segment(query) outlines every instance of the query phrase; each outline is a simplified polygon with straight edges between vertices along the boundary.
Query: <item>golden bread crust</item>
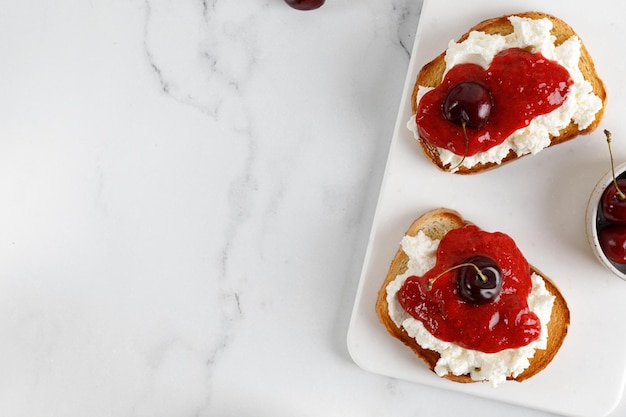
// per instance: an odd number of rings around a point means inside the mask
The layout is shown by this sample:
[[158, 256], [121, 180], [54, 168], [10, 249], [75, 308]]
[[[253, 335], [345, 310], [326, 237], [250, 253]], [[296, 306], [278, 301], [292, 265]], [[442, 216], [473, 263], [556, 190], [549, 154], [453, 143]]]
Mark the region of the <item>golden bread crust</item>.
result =
[[[493, 34], [507, 35], [513, 31], [513, 27], [509, 20], [510, 15], [535, 19], [549, 18], [553, 24], [551, 32], [556, 38], [555, 44], [559, 45], [572, 36], [577, 36], [581, 41], [581, 56], [579, 62], [579, 67], [585, 79], [591, 83], [594, 94], [600, 98], [603, 104], [601, 109], [597, 113], [593, 122], [583, 130], [579, 130], [577, 125], [573, 121], [556, 136], [551, 136], [551, 146], [570, 140], [581, 134], [587, 134], [597, 128], [603, 116], [607, 98], [607, 92], [604, 84], [598, 75], [592, 58], [580, 37], [567, 23], [557, 17], [544, 13], [532, 11], [506, 15], [486, 20], [474, 26], [459, 38], [458, 42], [465, 40], [473, 30]], [[416, 99], [419, 86], [434, 87], [438, 86], [442, 81], [445, 68], [445, 51], [422, 67], [417, 76], [412, 93], [412, 114], [415, 115], [417, 111], [417, 103]], [[460, 174], [471, 174], [489, 170], [521, 157], [512, 151], [499, 163], [479, 163], [471, 167], [460, 166], [455, 173]], [[447, 171], [447, 167], [441, 162], [438, 149], [420, 138], [419, 142], [426, 156], [441, 169]]]
[[[536, 273], [544, 279], [547, 290], [556, 297], [548, 326], [548, 341], [546, 350], [536, 350], [534, 357], [530, 359], [530, 366], [515, 378], [509, 378], [520, 382], [535, 375], [546, 367], [552, 360], [560, 348], [567, 334], [570, 321], [570, 313], [566, 301], [554, 283], [546, 276], [537, 269], [531, 265], [531, 271]], [[437, 352], [423, 348], [401, 328], [397, 327], [389, 315], [386, 289], [389, 283], [407, 270], [408, 256], [399, 248], [391, 264], [386, 277], [379, 291], [375, 308], [378, 317], [389, 333], [410, 348], [433, 371], [440, 356]], [[456, 211], [444, 208], [440, 208], [428, 212], [416, 219], [407, 230], [406, 235], [414, 236], [421, 230], [432, 239], [440, 239], [450, 230], [461, 227], [470, 223], [466, 220]], [[447, 374], [443, 377], [456, 382], [466, 383], [475, 382], [468, 374], [462, 375]]]

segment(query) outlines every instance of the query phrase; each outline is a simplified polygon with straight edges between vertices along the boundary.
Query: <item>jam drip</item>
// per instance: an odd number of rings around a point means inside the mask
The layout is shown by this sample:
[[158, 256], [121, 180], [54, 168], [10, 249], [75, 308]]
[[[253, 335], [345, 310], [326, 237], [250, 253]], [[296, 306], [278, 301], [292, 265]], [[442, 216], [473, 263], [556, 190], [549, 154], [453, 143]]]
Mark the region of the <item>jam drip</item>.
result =
[[[425, 94], [420, 101], [416, 115], [419, 136], [432, 145], [447, 149], [455, 154], [471, 156], [500, 144], [515, 131], [526, 126], [536, 117], [550, 112], [561, 106], [573, 81], [567, 69], [556, 62], [545, 59], [541, 53], [532, 53], [520, 48], [511, 48], [498, 53], [493, 59], [487, 70], [476, 64], [459, 64], [450, 69], [439, 86]], [[468, 143], [467, 154], [463, 130], [456, 124], [446, 119], [442, 107], [449, 93], [460, 83], [469, 81], [484, 85], [491, 95], [492, 101], [492, 109], [488, 121], [478, 129], [467, 129]]]
[[[541, 330], [540, 322], [537, 316], [529, 310], [527, 299], [532, 287], [530, 276], [530, 266], [513, 241], [508, 235], [498, 232], [493, 233], [485, 232], [473, 225], [469, 225], [448, 232], [441, 241], [438, 248], [436, 265], [422, 277], [412, 276], [407, 279], [398, 293], [398, 299], [402, 307], [414, 318], [421, 321], [429, 332], [439, 339], [457, 344], [465, 348], [489, 353], [493, 353], [509, 348], [518, 348], [526, 345], [539, 337]], [[502, 270], [502, 290], [497, 299], [486, 304], [478, 305], [465, 301], [459, 296], [456, 271], [452, 270], [444, 274], [433, 283], [431, 290], [427, 289], [428, 281], [473, 256], [486, 256], [494, 260]]]

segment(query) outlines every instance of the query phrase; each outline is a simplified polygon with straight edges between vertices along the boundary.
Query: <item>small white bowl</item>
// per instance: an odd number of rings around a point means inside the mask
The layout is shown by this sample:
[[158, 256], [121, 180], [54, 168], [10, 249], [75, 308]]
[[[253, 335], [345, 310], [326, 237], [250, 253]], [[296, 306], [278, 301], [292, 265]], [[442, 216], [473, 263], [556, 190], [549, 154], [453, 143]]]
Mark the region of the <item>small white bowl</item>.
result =
[[[613, 181], [613, 175], [610, 169], [598, 182], [593, 190], [589, 199], [586, 211], [586, 232], [588, 241], [597, 259], [610, 271], [622, 279], [626, 281], [626, 264], [620, 265], [609, 260], [604, 253], [599, 242], [598, 231], [598, 227], [600, 219], [599, 206], [600, 200], [604, 191]], [[626, 170], [626, 162], [615, 167], [615, 175], [618, 179]]]

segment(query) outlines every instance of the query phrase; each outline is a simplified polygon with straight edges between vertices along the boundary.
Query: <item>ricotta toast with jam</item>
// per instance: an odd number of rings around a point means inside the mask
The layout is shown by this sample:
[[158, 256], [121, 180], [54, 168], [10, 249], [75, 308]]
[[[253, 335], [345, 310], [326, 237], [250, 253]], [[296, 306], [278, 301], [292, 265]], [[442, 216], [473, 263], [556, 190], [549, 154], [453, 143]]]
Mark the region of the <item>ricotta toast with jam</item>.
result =
[[409, 347], [436, 375], [458, 382], [488, 381], [495, 386], [507, 380], [523, 381], [535, 375], [546, 367], [556, 355], [566, 337], [570, 320], [570, 313], [566, 301], [554, 283], [537, 269], [529, 264], [510, 236], [500, 232], [488, 232], [465, 220], [454, 210], [442, 208], [425, 213], [414, 221], [406, 233], [379, 291], [376, 306], [377, 315], [389, 333]]
[[486, 20], [473, 27], [457, 41], [449, 43], [447, 50], [422, 67], [417, 76], [412, 95], [412, 116], [407, 125], [420, 144], [426, 156], [442, 170], [463, 174], [482, 172], [592, 131], [597, 127], [603, 116], [607, 98], [605, 86], [597, 73], [591, 56], [580, 38], [572, 28], [562, 20], [548, 14], [537, 12], [525, 12]]

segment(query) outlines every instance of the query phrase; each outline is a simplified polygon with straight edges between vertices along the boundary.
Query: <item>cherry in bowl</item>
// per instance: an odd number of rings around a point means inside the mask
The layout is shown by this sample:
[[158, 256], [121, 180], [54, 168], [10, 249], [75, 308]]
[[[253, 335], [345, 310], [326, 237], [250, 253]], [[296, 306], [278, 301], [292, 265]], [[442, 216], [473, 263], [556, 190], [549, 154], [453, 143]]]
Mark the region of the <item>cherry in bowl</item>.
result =
[[612, 194], [611, 189], [614, 183], [614, 175], [618, 185], [626, 180], [626, 162], [608, 172], [598, 181], [589, 198], [585, 218], [587, 239], [597, 259], [611, 272], [622, 279], [626, 280], [626, 225], [620, 223], [619, 217], [615, 223], [608, 220], [619, 213], [614, 207], [610, 209], [608, 219], [605, 213], [606, 205], [603, 201], [608, 193]]
[[609, 224], [603, 226], [598, 232], [598, 239], [602, 250], [605, 256], [612, 262], [619, 265], [626, 265], [626, 225], [621, 225]]
[[626, 177], [613, 182], [604, 190], [601, 201], [601, 207], [602, 213], [607, 221], [613, 224], [626, 225], [626, 196], [623, 191], [626, 190]]

